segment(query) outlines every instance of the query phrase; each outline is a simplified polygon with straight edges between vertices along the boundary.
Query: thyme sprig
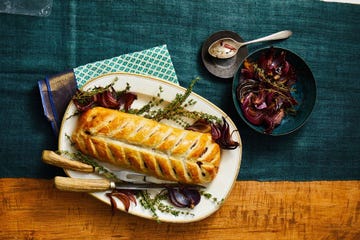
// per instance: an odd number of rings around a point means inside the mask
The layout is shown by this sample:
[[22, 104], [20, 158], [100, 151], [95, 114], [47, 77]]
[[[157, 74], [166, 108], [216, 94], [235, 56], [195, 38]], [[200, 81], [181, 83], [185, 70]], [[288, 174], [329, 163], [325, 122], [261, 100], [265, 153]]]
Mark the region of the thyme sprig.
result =
[[270, 78], [265, 74], [265, 70], [258, 66], [258, 64], [254, 63], [253, 64], [254, 70], [260, 79], [268, 84], [274, 88], [280, 93], [286, 92], [290, 89], [282, 83], [277, 81], [274, 81], [275, 77], [270, 77]]
[[[163, 89], [159, 86], [159, 91], [156, 96], [152, 97], [150, 101], [140, 109], [131, 109], [129, 112], [134, 114], [141, 115], [146, 118], [155, 120], [159, 122], [165, 119], [173, 121], [183, 127], [189, 126], [189, 119], [195, 120], [202, 119], [206, 120], [210, 122], [221, 122], [221, 119], [213, 115], [206, 113], [198, 111], [191, 111], [186, 108], [196, 105], [196, 101], [193, 99], [188, 99], [191, 93], [196, 82], [200, 80], [200, 78], [196, 78], [192, 80], [189, 86], [184, 93], [177, 93], [172, 101], [166, 104], [164, 100], [161, 96]], [[163, 106], [159, 105], [163, 104]]]
[[93, 89], [86, 91], [78, 91], [76, 95], [74, 95], [74, 99], [75, 99], [80, 103], [85, 103], [94, 96], [100, 93], [102, 93], [113, 87], [116, 82], [119, 79], [116, 77], [113, 82], [112, 82], [104, 87], [94, 87]]
[[163, 90], [162, 86], [159, 86], [159, 91], [156, 96], [153, 96], [150, 101], [141, 108], [139, 109], [130, 109], [129, 112], [130, 113], [138, 115], [142, 115], [145, 117], [150, 118], [151, 115], [148, 116], [149, 112], [152, 112], [152, 108], [160, 106], [164, 101], [165, 100], [161, 98], [161, 94], [163, 91]]
[[218, 205], [222, 204], [224, 201], [224, 199], [220, 199], [220, 200], [216, 197], [215, 197], [210, 193], [204, 191], [200, 191], [200, 194], [206, 198], [207, 199]]
[[163, 108], [161, 108], [154, 112], [154, 114], [150, 117], [156, 121], [160, 121], [164, 119], [174, 119], [174, 118], [182, 116], [185, 112], [188, 112], [185, 108], [189, 106], [192, 106], [197, 102], [191, 99], [186, 102], [187, 99], [191, 93], [196, 82], [199, 81], [199, 78], [195, 78], [190, 84], [188, 88], [186, 90], [184, 94], [178, 93], [176, 95], [174, 99], [168, 104]]
[[184, 215], [190, 215], [194, 216], [194, 214], [188, 211], [185, 211], [179, 210], [174, 207], [164, 203], [164, 201], [169, 198], [168, 197], [166, 191], [167, 190], [164, 190], [157, 194], [153, 197], [149, 193], [148, 191], [139, 191], [137, 195], [137, 197], [141, 200], [139, 200], [141, 205], [152, 213], [152, 217], [156, 220], [159, 220], [159, 217], [157, 211], [159, 211], [163, 213], [168, 213], [175, 216]]
[[295, 92], [297, 90], [293, 87], [286, 86], [284, 83], [278, 81], [274, 81], [275, 77], [266, 75], [265, 70], [258, 66], [258, 64], [254, 63], [253, 62], [254, 71], [263, 82], [264, 83], [270, 86], [270, 88], [267, 88], [267, 91], [276, 93], [281, 96], [288, 101], [291, 105], [291, 107], [284, 109], [290, 114], [295, 114], [296, 112], [295, 107], [292, 100], [291, 92]]

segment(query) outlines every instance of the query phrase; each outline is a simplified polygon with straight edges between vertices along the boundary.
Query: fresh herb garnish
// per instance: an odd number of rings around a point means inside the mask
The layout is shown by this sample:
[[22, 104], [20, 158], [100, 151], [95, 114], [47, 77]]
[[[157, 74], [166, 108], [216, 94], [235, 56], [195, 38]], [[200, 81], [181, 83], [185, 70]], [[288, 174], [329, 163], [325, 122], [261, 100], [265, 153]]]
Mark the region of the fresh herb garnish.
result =
[[127, 82], [125, 89], [116, 92], [113, 87], [118, 78], [115, 78], [113, 82], [104, 87], [95, 87], [92, 89], [86, 91], [78, 90], [74, 96], [73, 101], [79, 112], [83, 112], [95, 106], [100, 106], [115, 109], [142, 116], [149, 119], [152, 119], [159, 122], [165, 119], [173, 121], [181, 126], [185, 128], [190, 125], [189, 120], [197, 121], [197, 120], [202, 119], [211, 122], [221, 123], [221, 119], [213, 115], [207, 113], [196, 111], [191, 111], [186, 108], [196, 105], [196, 101], [192, 99], [188, 99], [196, 82], [199, 81], [199, 77], [192, 80], [189, 86], [184, 93], [177, 93], [172, 101], [166, 103], [161, 96], [163, 90], [161, 86], [159, 87], [159, 91], [156, 96], [153, 96], [149, 102], [140, 108], [136, 109], [131, 107], [132, 102], [136, 99], [136, 95], [130, 92], [130, 86]]
[[200, 194], [206, 198], [207, 199], [213, 202], [218, 205], [222, 204], [224, 200], [225, 199], [217, 200], [219, 199], [215, 197], [210, 193], [204, 191], [200, 191]]
[[139, 191], [137, 195], [137, 196], [140, 200], [140, 203], [143, 207], [151, 212], [154, 219], [158, 220], [158, 216], [157, 211], [159, 211], [163, 213], [168, 213], [175, 216], [184, 215], [190, 215], [194, 216], [194, 214], [188, 211], [185, 211], [179, 210], [169, 205], [164, 203], [163, 201], [168, 199], [167, 190], [164, 190], [157, 194], [153, 197], [147, 192], [149, 191]]
[[195, 78], [190, 84], [184, 93], [177, 93], [172, 101], [168, 103], [165, 103], [164, 99], [161, 98], [161, 94], [163, 90], [160, 86], [158, 94], [154, 97], [145, 105], [139, 109], [132, 109], [128, 112], [135, 114], [140, 115], [146, 118], [152, 119], [159, 122], [165, 119], [173, 121], [183, 127], [187, 127], [190, 125], [188, 121], [189, 119], [196, 120], [203, 119], [209, 122], [222, 122], [219, 118], [213, 115], [202, 112], [196, 111], [191, 111], [186, 108], [196, 105], [196, 101], [192, 99], [188, 99], [191, 93], [196, 82], [199, 81], [199, 78]]

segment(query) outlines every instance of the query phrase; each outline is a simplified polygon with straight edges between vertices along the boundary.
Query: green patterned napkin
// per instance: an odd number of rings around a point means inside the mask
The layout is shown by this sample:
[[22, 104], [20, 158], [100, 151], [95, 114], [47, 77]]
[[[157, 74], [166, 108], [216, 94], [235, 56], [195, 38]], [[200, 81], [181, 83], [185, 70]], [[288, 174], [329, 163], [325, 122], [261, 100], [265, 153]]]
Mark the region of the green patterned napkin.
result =
[[91, 79], [101, 75], [113, 72], [123, 72], [140, 74], [152, 76], [178, 84], [178, 80], [166, 45], [162, 45], [149, 49], [141, 51], [123, 55], [100, 61], [99, 61], [74, 68], [74, 70], [77, 86], [80, 88]]
[[68, 104], [76, 90], [76, 88], [80, 88], [90, 80], [101, 75], [116, 72], [120, 72], [133, 73], [151, 76], [172, 82], [178, 84], [177, 77], [166, 44], [149, 49], [95, 62], [74, 68], [70, 71], [47, 77], [39, 81], [38, 84], [45, 116], [51, 124], [55, 134], [58, 135], [60, 123], [61, 123], [63, 115]]

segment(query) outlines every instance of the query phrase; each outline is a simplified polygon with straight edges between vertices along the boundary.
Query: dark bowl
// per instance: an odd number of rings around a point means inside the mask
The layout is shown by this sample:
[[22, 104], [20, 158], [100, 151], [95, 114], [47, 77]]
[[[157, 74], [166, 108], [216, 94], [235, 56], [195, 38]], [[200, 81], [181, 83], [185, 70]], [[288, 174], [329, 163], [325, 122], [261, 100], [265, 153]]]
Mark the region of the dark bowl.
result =
[[[272, 47], [276, 55], [283, 51], [286, 55], [286, 59], [295, 69], [295, 73], [297, 78], [296, 83], [292, 86], [297, 90], [291, 93], [298, 103], [295, 107], [296, 113], [295, 115], [286, 114], [280, 124], [270, 133], [265, 133], [265, 127], [252, 124], [244, 115], [239, 101], [237, 95], [237, 89], [241, 75], [241, 70], [244, 66], [245, 59], [235, 74], [233, 80], [232, 91], [232, 95], [235, 107], [239, 115], [245, 123], [257, 132], [269, 135], [276, 136], [288, 134], [293, 132], [303, 126], [310, 115], [315, 104], [316, 98], [316, 82], [310, 69], [303, 59], [302, 59], [296, 54], [286, 49], [276, 47]], [[252, 62], [256, 62], [260, 56], [270, 50], [270, 48], [263, 48], [252, 53], [245, 58]]]

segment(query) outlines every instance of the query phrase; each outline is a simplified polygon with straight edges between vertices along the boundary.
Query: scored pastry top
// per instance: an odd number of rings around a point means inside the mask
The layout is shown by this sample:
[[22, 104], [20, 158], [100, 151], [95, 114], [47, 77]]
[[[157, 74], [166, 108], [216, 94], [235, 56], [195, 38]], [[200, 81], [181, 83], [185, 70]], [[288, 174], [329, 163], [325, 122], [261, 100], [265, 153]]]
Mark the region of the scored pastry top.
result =
[[220, 155], [221, 151], [219, 145], [213, 141], [210, 133], [201, 133], [178, 128], [161, 123], [136, 115], [100, 107], [95, 107], [81, 114], [78, 120], [77, 126], [72, 136], [72, 140], [78, 150], [101, 161], [107, 162], [119, 167], [154, 176], [161, 179], [194, 184], [202, 183], [207, 183], [214, 179], [217, 173], [220, 162]]

